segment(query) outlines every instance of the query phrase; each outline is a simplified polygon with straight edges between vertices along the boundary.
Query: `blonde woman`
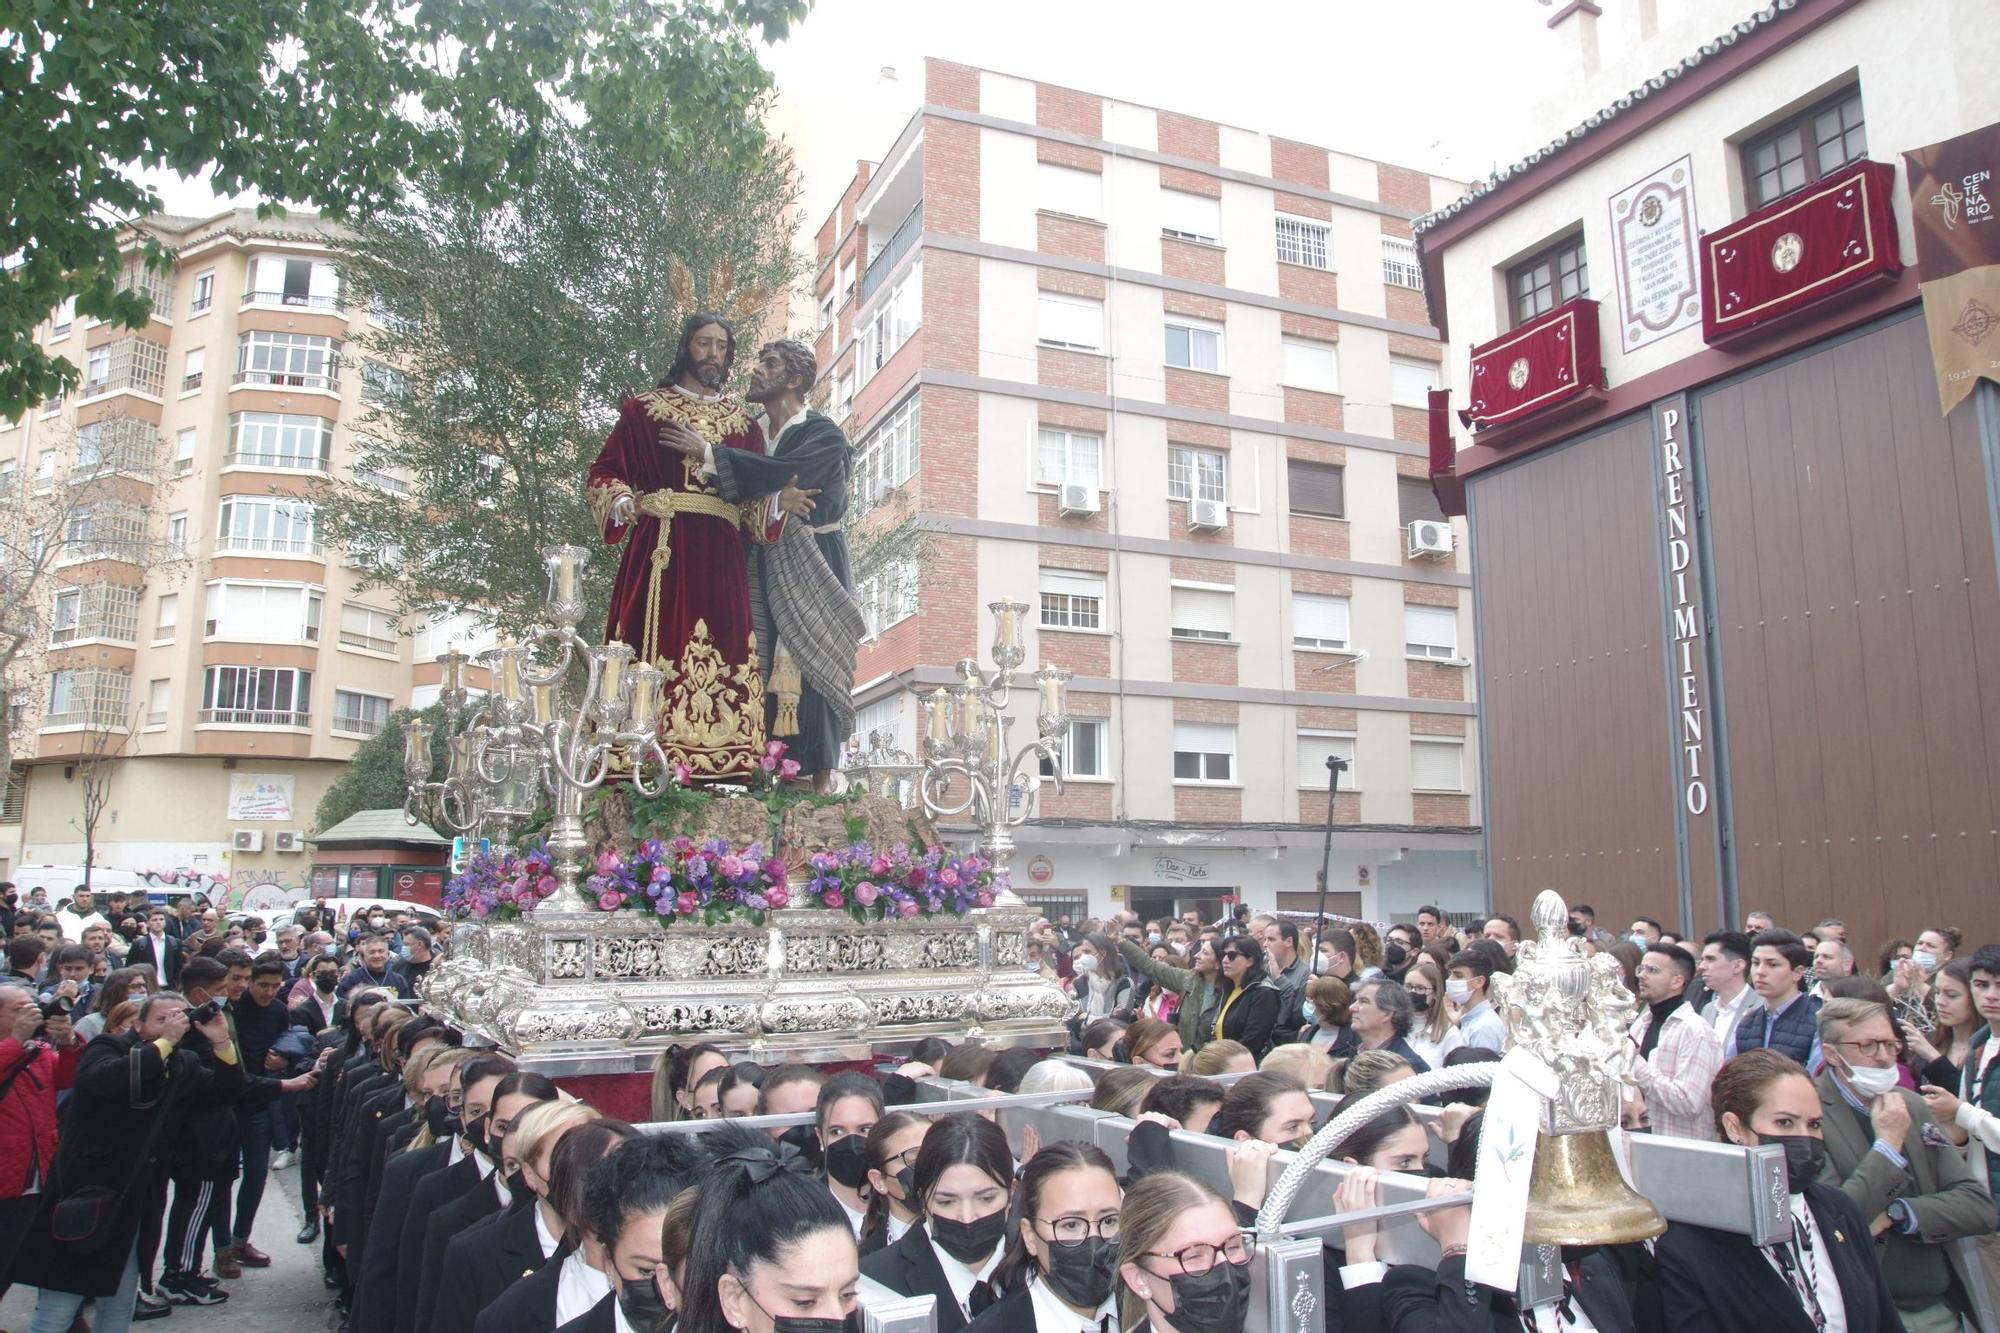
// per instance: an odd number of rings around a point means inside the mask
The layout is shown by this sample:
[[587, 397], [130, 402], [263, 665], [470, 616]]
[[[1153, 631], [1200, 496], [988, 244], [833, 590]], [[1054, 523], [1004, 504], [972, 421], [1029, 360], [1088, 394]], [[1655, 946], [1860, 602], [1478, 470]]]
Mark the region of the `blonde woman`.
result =
[[1462, 1043], [1449, 1011], [1442, 974], [1439, 968], [1427, 958], [1411, 968], [1404, 978], [1404, 989], [1408, 993], [1414, 1013], [1413, 1022], [1405, 1040], [1430, 1070], [1444, 1067], [1444, 1058]]
[[1274, 1047], [1261, 1064], [1260, 1069], [1288, 1074], [1298, 1079], [1310, 1089], [1324, 1089], [1329, 1075], [1334, 1066], [1334, 1060], [1325, 1049], [1298, 1042]]
[[1374, 926], [1364, 922], [1355, 922], [1347, 928], [1354, 939], [1356, 948], [1353, 960], [1357, 979], [1364, 979], [1382, 973], [1384, 958], [1384, 948], [1382, 939]]
[[1414, 1071], [1411, 1065], [1399, 1055], [1387, 1050], [1362, 1051], [1346, 1063], [1341, 1072], [1340, 1091], [1349, 1102], [1355, 1101], [1387, 1086], [1413, 1076]]
[[1255, 1058], [1246, 1046], [1232, 1040], [1218, 1039], [1209, 1042], [1182, 1061], [1186, 1073], [1208, 1077], [1214, 1077], [1225, 1074], [1253, 1072], [1256, 1068]]

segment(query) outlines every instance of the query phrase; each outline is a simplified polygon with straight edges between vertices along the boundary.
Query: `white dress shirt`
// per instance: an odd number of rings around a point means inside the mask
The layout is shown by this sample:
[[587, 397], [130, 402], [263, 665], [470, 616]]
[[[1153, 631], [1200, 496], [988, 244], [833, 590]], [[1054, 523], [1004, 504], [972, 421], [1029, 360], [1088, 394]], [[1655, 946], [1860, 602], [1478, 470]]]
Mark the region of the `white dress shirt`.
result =
[[836, 1195], [835, 1200], [840, 1206], [847, 1217], [855, 1238], [859, 1240], [866, 1218], [866, 1211], [857, 1211], [849, 1207], [845, 1201]]
[[905, 1235], [914, 1223], [900, 1219], [891, 1212], [886, 1217], [885, 1245], [894, 1245]]
[[1727, 1045], [1748, 1006], [1756, 1001], [1755, 993], [1749, 985], [1745, 984], [1733, 1000], [1725, 1002], [1718, 996], [1713, 996], [1702, 1008], [1702, 1017], [1710, 1026], [1719, 1043]]
[[1038, 1275], [1030, 1281], [1028, 1288], [1035, 1320], [1034, 1333], [1100, 1333], [1105, 1328], [1118, 1329], [1116, 1291], [1091, 1315], [1080, 1314], [1060, 1298]]
[[926, 1229], [938, 1262], [946, 1278], [953, 1297], [961, 1308], [962, 1316], [968, 1320], [972, 1317], [969, 1301], [973, 1286], [980, 1281], [989, 1281], [1006, 1249], [1005, 1243], [997, 1244], [991, 1256], [977, 1271], [958, 1260], [936, 1243], [935, 1235]]
[[[1804, 1228], [1810, 1241], [1810, 1280], [1824, 1320], [1823, 1333], [1846, 1333], [1847, 1326], [1843, 1293], [1830, 1257], [1827, 1241], [1803, 1194], [1795, 1194], [1790, 1197], [1791, 1216]], [[1785, 1273], [1775, 1253], [1779, 1246], [1763, 1247], [1767, 1259], [1783, 1279]]]
[[560, 1237], [550, 1231], [544, 1218], [542, 1206], [539, 1202], [532, 1206], [538, 1243], [544, 1259], [552, 1258], [560, 1245]]
[[576, 1250], [565, 1259], [560, 1271], [555, 1319], [558, 1327], [579, 1318], [599, 1303], [612, 1290], [609, 1277], [586, 1260], [582, 1250]]

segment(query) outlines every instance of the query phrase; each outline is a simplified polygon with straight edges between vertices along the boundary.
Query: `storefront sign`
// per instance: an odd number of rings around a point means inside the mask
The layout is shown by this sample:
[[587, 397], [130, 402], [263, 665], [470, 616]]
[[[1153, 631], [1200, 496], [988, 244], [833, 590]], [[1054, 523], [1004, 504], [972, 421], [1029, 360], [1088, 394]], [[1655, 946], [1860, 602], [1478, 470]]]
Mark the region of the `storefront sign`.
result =
[[1054, 869], [1052, 862], [1045, 856], [1038, 855], [1029, 862], [1028, 869], [1029, 876], [1035, 883], [1040, 884], [1046, 883], [1053, 877]]
[[1703, 639], [1709, 629], [1702, 602], [1693, 476], [1690, 470], [1685, 399], [1676, 398], [1655, 406], [1654, 413], [1667, 592], [1670, 698], [1679, 762], [1682, 803], [1690, 816], [1702, 816], [1709, 810], [1712, 789], [1708, 753], [1709, 724]]
[[1947, 414], [1967, 396], [1981, 377], [2000, 380], [2000, 123], [1905, 154], [1925, 316], [1943, 409]]
[[1700, 315], [1695, 244], [1696, 225], [1690, 158], [1684, 157], [1612, 196], [1609, 208], [1616, 264], [1621, 344], [1628, 352], [1695, 323]]
[[289, 822], [294, 818], [295, 777], [287, 774], [231, 773], [227, 819], [234, 821], [256, 821]]
[[1211, 872], [1206, 864], [1188, 861], [1161, 854], [1154, 859], [1154, 872], [1157, 877], [1171, 881], [1184, 882], [1206, 882]]

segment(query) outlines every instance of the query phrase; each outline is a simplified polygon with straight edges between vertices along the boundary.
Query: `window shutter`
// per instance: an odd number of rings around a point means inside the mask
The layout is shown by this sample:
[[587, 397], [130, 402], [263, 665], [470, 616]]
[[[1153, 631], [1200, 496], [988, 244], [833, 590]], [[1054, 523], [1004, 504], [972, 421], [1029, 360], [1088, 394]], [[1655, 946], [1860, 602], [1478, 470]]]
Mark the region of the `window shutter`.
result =
[[1391, 399], [1393, 404], [1407, 407], [1428, 408], [1428, 392], [1438, 386], [1438, 364], [1433, 362], [1401, 357], [1391, 357]]
[[1406, 646], [1412, 655], [1455, 657], [1457, 649], [1457, 631], [1456, 612], [1451, 608], [1405, 605]]
[[1339, 393], [1335, 343], [1289, 338], [1283, 338], [1283, 384], [1325, 393]]
[[1459, 742], [1413, 740], [1411, 744], [1411, 783], [1413, 790], [1459, 792], [1464, 790], [1463, 765], [1463, 744]]
[[1297, 781], [1299, 788], [1326, 791], [1329, 777], [1326, 761], [1331, 755], [1347, 760], [1349, 767], [1341, 773], [1340, 791], [1356, 790], [1354, 766], [1355, 739], [1351, 737], [1307, 734], [1297, 737], [1298, 770]]
[[1445, 517], [1430, 483], [1424, 480], [1409, 478], [1398, 478], [1398, 489], [1400, 522], [1405, 526], [1413, 522], [1423, 520], [1445, 521]]
[[1342, 467], [1299, 460], [1286, 460], [1291, 512], [1341, 518], [1344, 514], [1344, 475]]
[[1172, 587], [1171, 592], [1172, 630], [1174, 634], [1216, 639], [1229, 639], [1233, 632], [1233, 593], [1219, 590]]
[[1221, 224], [1220, 200], [1211, 197], [1173, 190], [1162, 190], [1163, 230], [1185, 238], [1214, 242], [1220, 238]]
[[1300, 642], [1311, 640], [1318, 647], [1346, 646], [1349, 640], [1349, 602], [1343, 598], [1305, 594], [1294, 594], [1294, 640]]

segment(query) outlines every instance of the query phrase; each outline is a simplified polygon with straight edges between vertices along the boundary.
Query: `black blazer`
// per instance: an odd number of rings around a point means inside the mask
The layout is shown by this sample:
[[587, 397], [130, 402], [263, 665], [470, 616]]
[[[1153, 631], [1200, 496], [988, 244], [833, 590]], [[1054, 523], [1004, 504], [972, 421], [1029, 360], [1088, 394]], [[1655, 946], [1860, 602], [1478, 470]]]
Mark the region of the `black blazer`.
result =
[[434, 1333], [472, 1333], [477, 1316], [510, 1286], [533, 1275], [547, 1261], [541, 1249], [533, 1202], [510, 1209], [471, 1227], [447, 1244], [430, 1330]]
[[[422, 1258], [428, 1226], [436, 1211], [476, 1187], [486, 1189], [490, 1198], [491, 1188], [480, 1174], [478, 1160], [469, 1154], [444, 1170], [433, 1172], [417, 1184], [410, 1201], [398, 1240], [399, 1257], [395, 1262], [395, 1291], [393, 1311], [395, 1333], [415, 1333], [423, 1267]], [[386, 1241], [388, 1237], [383, 1224], [374, 1229]]]
[[860, 1266], [863, 1274], [903, 1296], [930, 1294], [936, 1298], [936, 1333], [958, 1333], [967, 1326], [967, 1321], [943, 1271], [939, 1259], [923, 1226], [914, 1224], [898, 1242], [864, 1258]]
[[[151, 936], [143, 934], [129, 946], [125, 962], [127, 967], [144, 967], [157, 980], [157, 961]], [[185, 957], [177, 946], [174, 938], [170, 933], [163, 943], [167, 958], [167, 989], [176, 989]]]
[[351, 1320], [352, 1333], [395, 1333], [398, 1259], [404, 1224], [416, 1189], [425, 1179], [443, 1168], [449, 1153], [449, 1142], [441, 1142], [415, 1152], [401, 1154], [385, 1163], [381, 1191], [368, 1232], [368, 1240], [359, 1257], [350, 1249], [350, 1272], [357, 1275], [357, 1290]]
[[[1655, 1245], [1667, 1327], [1678, 1333], [1813, 1333], [1813, 1323], [1787, 1282], [1746, 1236], [1693, 1225], [1673, 1224]], [[1839, 1284], [1849, 1333], [1901, 1333], [1902, 1324], [1880, 1273], [1866, 1218], [1843, 1191], [1814, 1182], [1804, 1194], [1825, 1242]]]
[[445, 1252], [450, 1242], [481, 1220], [502, 1211], [493, 1176], [489, 1175], [459, 1197], [440, 1208], [430, 1219], [424, 1233], [423, 1247], [419, 1253], [421, 1265], [415, 1329], [428, 1331], [432, 1326], [438, 1295], [442, 1285]]
[[[1038, 1328], [1032, 1298], [1025, 1284], [1003, 1295], [984, 1311], [964, 1326], [967, 1333], [1030, 1333]], [[940, 1307], [951, 1302], [948, 1297], [940, 1302]]]
[[571, 1251], [563, 1245], [530, 1276], [515, 1282], [478, 1314], [473, 1325], [473, 1333], [554, 1333], [562, 1268]]
[[1246, 989], [1233, 1003], [1229, 1003], [1229, 991], [1224, 991], [1218, 1003], [1218, 1012], [1226, 1002], [1228, 1007], [1222, 1018], [1221, 1038], [1242, 1043], [1259, 1062], [1271, 1047], [1280, 1011], [1280, 992], [1276, 984], [1261, 969], [1245, 978]]
[[[1519, 1307], [1510, 1295], [1466, 1283], [1463, 1254], [1442, 1260], [1435, 1270], [1419, 1265], [1394, 1265], [1379, 1285], [1381, 1315], [1378, 1327], [1399, 1333], [1519, 1333], [1523, 1323]], [[1617, 1265], [1601, 1252], [1592, 1252], [1581, 1263], [1577, 1302], [1600, 1333], [1637, 1333], [1633, 1304]], [[1329, 1272], [1329, 1281], [1338, 1282], [1337, 1272]], [[1346, 1294], [1350, 1300], [1366, 1288]]]
[[583, 1315], [561, 1326], [557, 1333], [616, 1333], [616, 1292], [614, 1291]]

